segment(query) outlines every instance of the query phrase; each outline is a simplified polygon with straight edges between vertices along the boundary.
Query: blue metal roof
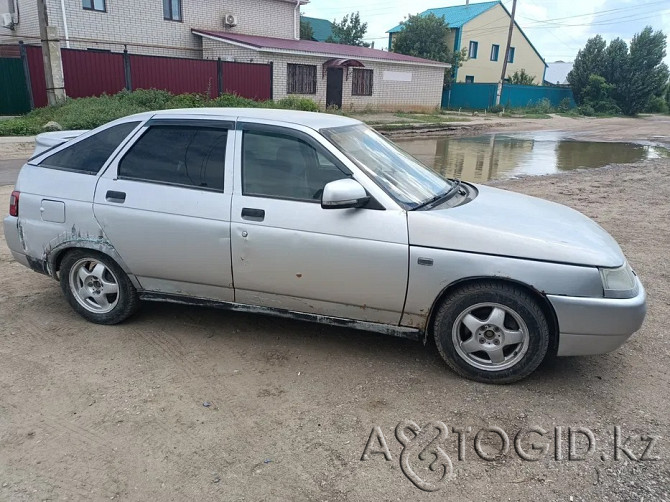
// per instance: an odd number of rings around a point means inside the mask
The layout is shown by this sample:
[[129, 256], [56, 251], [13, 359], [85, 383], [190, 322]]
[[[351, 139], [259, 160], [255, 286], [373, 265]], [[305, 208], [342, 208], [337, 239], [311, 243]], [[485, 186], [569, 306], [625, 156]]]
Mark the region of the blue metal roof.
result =
[[[428, 9], [420, 14], [422, 17], [432, 13], [439, 17], [443, 17], [450, 28], [460, 28], [465, 24], [489, 9], [499, 4], [499, 0], [466, 5], [461, 5], [449, 7]], [[401, 24], [387, 31], [387, 33], [394, 33], [402, 31], [403, 27]]]
[[307, 22], [312, 28], [314, 36], [314, 41], [324, 42], [330, 37], [332, 36], [332, 25], [331, 21], [323, 19], [309, 17], [305, 16], [301, 16], [301, 20]]

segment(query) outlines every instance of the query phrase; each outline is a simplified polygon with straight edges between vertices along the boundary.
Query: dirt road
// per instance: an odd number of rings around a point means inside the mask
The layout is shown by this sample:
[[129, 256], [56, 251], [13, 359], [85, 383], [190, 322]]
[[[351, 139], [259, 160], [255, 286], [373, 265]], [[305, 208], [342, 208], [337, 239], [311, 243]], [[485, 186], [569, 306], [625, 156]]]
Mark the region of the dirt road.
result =
[[560, 130], [569, 132], [568, 137], [578, 140], [593, 141], [645, 142], [670, 146], [670, 115], [652, 115], [639, 118], [619, 117], [608, 118], [568, 117], [554, 115], [549, 119], [518, 119], [494, 120], [491, 129], [496, 130], [524, 131], [539, 130]]
[[0, 137], [0, 186], [7, 185], [13, 185], [18, 175], [18, 173], [25, 160], [30, 157], [34, 149], [34, 137]]
[[[163, 304], [145, 304], [138, 315], [122, 325], [108, 328], [87, 323], [68, 307], [56, 282], [13, 263], [4, 241], [0, 237], [0, 500], [456, 500], [670, 500], [669, 350], [670, 268], [670, 161], [656, 160], [640, 164], [497, 183], [499, 187], [543, 197], [569, 205], [596, 219], [618, 240], [649, 291], [649, 313], [642, 331], [621, 349], [604, 356], [559, 359], [546, 364], [528, 380], [505, 388], [474, 383], [459, 378], [446, 368], [433, 345], [427, 347], [405, 340], [287, 320]], [[409, 441], [404, 458], [420, 477], [434, 481], [439, 490], [431, 493], [418, 489], [401, 470], [401, 444], [393, 433], [397, 423], [411, 419], [422, 427], [432, 421], [443, 421], [450, 431], [442, 446], [453, 465], [453, 476], [440, 485], [441, 467], [431, 473], [417, 455], [436, 433], [421, 445]], [[391, 461], [376, 453], [361, 461], [372, 427], [379, 426], [388, 446]], [[575, 432], [580, 427], [592, 431], [596, 449], [582, 461], [574, 459], [586, 451], [586, 435]], [[510, 439], [509, 453], [491, 461], [483, 460], [502, 448], [502, 435]], [[492, 426], [500, 431], [479, 433], [488, 439], [477, 454], [475, 434]], [[614, 431], [617, 426], [632, 458], [615, 446]], [[572, 461], [568, 456], [568, 427], [577, 440]], [[463, 459], [459, 461], [459, 431], [466, 428]], [[519, 429], [529, 433], [520, 437], [521, 455], [513, 441]], [[11, 186], [0, 187], [0, 201], [7, 201]], [[530, 433], [531, 428], [542, 428], [547, 434]], [[557, 426], [561, 431], [557, 459]]]

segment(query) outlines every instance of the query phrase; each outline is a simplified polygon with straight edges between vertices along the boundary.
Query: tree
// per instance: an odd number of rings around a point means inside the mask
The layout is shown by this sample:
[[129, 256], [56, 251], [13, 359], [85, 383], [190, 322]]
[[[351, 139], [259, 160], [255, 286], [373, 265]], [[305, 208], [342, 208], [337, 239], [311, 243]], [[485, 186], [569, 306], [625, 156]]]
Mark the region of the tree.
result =
[[669, 76], [669, 69], [662, 61], [666, 55], [666, 37], [661, 30], [655, 32], [648, 26], [640, 33], [635, 35], [631, 43], [628, 57], [627, 76], [618, 83], [616, 93], [619, 105], [624, 113], [628, 115], [634, 115], [644, 110], [652, 98], [661, 95]]
[[512, 76], [507, 76], [511, 84], [520, 85], [539, 85], [534, 83], [536, 77], [528, 74], [525, 69], [521, 69], [516, 71]]
[[624, 40], [617, 38], [610, 42], [605, 51], [604, 56], [604, 60], [602, 66], [602, 75], [607, 82], [616, 86], [620, 84], [628, 75], [628, 46]]
[[606, 41], [599, 35], [588, 40], [584, 48], [579, 50], [572, 69], [568, 75], [567, 79], [572, 88], [575, 100], [579, 104], [583, 104], [583, 90], [587, 86], [590, 75], [602, 75], [604, 67], [604, 58], [606, 46]]
[[[663, 108], [660, 102], [670, 74], [668, 68], [663, 62], [666, 52], [666, 36], [660, 31], [654, 32], [651, 27], [646, 27], [642, 32], [635, 35], [629, 47], [624, 41], [619, 38], [612, 40], [607, 47], [604, 41], [599, 35], [589, 40], [584, 48], [579, 51], [573, 69], [568, 76], [576, 100], [580, 105], [586, 102], [586, 87], [590, 86], [589, 105], [598, 112], [598, 108], [617, 109], [628, 115], [634, 115], [646, 110]], [[608, 87], [607, 98], [600, 106], [595, 103], [593, 94], [594, 86], [602, 87], [600, 82], [590, 80], [592, 76], [599, 76]], [[612, 100], [616, 106], [612, 107]]]
[[327, 38], [326, 42], [364, 47], [368, 47], [371, 45], [362, 40], [367, 31], [367, 23], [362, 23], [358, 11], [344, 16], [340, 22], [333, 20], [332, 35]]
[[466, 51], [452, 51], [447, 40], [450, 30], [443, 17], [439, 17], [431, 13], [425, 16], [417, 15], [411, 15], [401, 24], [403, 28], [395, 37], [392, 48], [394, 52], [451, 64], [451, 68], [447, 69], [445, 73], [445, 84], [452, 82], [456, 70], [466, 58]]
[[311, 24], [301, 18], [300, 21], [300, 40], [313, 40], [314, 36], [313, 28], [312, 28]]

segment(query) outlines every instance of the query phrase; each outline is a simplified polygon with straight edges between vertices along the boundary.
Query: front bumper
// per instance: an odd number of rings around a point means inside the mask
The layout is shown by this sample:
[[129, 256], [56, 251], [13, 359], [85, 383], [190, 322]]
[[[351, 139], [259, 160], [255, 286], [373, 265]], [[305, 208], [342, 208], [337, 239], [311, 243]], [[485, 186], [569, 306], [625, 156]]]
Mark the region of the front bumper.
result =
[[547, 295], [557, 315], [560, 335], [559, 339], [558, 356], [575, 356], [601, 354], [614, 350], [620, 346], [634, 333], [641, 328], [646, 312], [646, 293], [640, 281], [636, 278], [639, 293], [634, 298], [624, 299], [570, 297]]

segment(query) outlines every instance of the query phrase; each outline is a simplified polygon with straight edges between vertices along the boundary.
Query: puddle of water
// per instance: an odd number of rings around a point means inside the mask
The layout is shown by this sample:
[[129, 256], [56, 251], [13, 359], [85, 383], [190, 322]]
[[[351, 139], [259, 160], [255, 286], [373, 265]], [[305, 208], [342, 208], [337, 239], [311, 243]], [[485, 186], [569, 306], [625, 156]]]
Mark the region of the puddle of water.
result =
[[551, 174], [575, 169], [600, 167], [613, 163], [632, 163], [653, 158], [670, 157], [670, 150], [657, 146], [628, 143], [594, 142], [577, 141], [566, 137], [564, 133], [552, 131], [539, 131], [541, 132], [498, 134], [457, 138], [451, 137], [418, 139], [394, 140], [398, 145], [428, 166], [434, 169], [444, 176], [474, 182], [483, 182], [492, 179], [510, 178], [521, 175], [536, 175]]

